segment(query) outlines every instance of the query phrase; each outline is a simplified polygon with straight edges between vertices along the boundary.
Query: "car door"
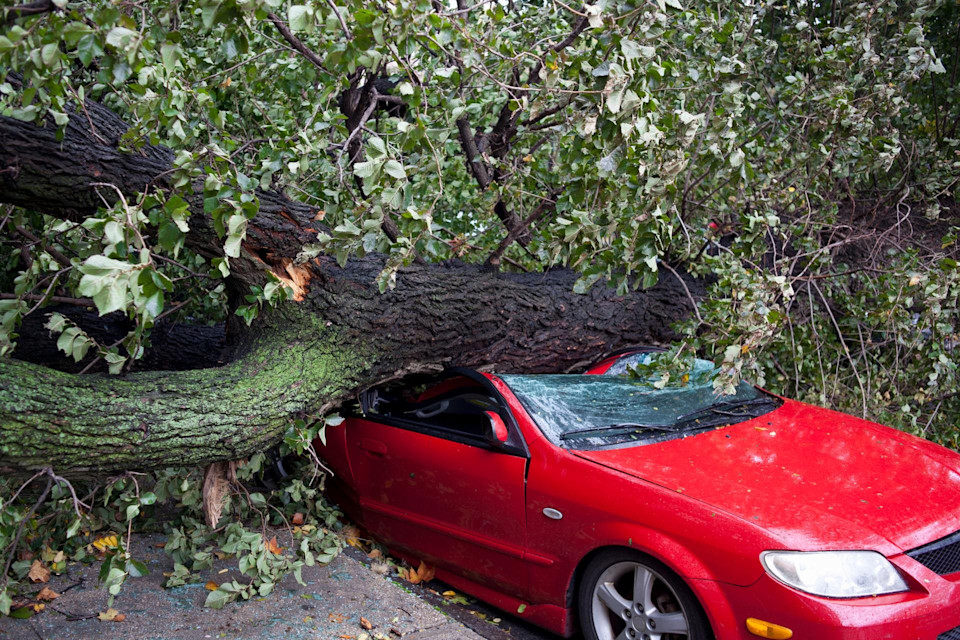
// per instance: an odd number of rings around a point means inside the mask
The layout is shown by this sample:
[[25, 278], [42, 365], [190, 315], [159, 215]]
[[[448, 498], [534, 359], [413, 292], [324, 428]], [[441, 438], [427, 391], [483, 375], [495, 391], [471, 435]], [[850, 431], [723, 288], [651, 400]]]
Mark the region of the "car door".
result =
[[[505, 451], [486, 443], [477, 433], [478, 418], [460, 416], [443, 423], [443, 414], [456, 404], [483, 402], [475, 387], [449, 393], [434, 403], [422, 404], [419, 416], [414, 409], [389, 416], [374, 414], [356, 420], [346, 432], [348, 453], [365, 525], [378, 540], [436, 566], [517, 596], [526, 588], [527, 573], [522, 560], [525, 546], [525, 456], [520, 449]], [[461, 422], [471, 422], [462, 429], [454, 428]]]

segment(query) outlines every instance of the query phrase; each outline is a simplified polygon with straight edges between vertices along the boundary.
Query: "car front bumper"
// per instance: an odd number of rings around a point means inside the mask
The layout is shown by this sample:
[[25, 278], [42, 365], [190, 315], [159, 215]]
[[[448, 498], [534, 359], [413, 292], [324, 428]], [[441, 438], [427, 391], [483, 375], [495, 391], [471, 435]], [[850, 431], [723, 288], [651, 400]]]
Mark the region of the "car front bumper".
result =
[[746, 628], [746, 619], [751, 617], [792, 629], [794, 639], [842, 640], [960, 640], [960, 573], [949, 576], [940, 576], [926, 570], [907, 557], [890, 558], [908, 578], [912, 590], [899, 594], [846, 600], [817, 597], [794, 590], [765, 575], [746, 588], [716, 582], [728, 609], [720, 612], [709, 602], [706, 607], [709, 616], [729, 621], [716, 630], [717, 640], [757, 640]]

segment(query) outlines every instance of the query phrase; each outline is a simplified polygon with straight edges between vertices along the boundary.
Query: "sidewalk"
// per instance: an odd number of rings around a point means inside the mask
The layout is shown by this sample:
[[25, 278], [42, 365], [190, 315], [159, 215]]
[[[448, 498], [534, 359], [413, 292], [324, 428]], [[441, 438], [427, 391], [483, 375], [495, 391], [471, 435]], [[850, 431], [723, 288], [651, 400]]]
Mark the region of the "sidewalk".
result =
[[[161, 536], [138, 536], [135, 541], [137, 557], [145, 560], [151, 573], [143, 578], [129, 579], [112, 606], [126, 617], [122, 622], [101, 622], [96, 614], [107, 610], [107, 593], [96, 585], [98, 566], [70, 565], [65, 575], [52, 577], [47, 586], [62, 596], [46, 604], [46, 609], [29, 620], [0, 619], [0, 640], [73, 640], [86, 639], [151, 640], [260, 639], [373, 640], [479, 640], [483, 638], [398, 585], [374, 573], [354, 558], [341, 554], [328, 566], [303, 568], [304, 587], [288, 575], [269, 597], [231, 604], [218, 611], [202, 607], [208, 592], [203, 585], [208, 581], [220, 582], [229, 579], [236, 561], [218, 561], [213, 568], [202, 573], [200, 583], [169, 589], [162, 589], [163, 572], [172, 570], [172, 561], [154, 546]], [[372, 627], [366, 629], [361, 617]]]

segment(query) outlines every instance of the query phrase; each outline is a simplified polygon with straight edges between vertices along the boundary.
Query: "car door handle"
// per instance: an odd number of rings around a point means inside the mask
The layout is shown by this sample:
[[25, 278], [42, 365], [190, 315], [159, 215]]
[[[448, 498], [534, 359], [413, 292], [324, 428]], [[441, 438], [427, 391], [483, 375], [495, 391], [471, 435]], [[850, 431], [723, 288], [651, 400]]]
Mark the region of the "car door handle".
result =
[[383, 443], [376, 440], [365, 438], [361, 438], [359, 441], [359, 446], [363, 449], [374, 455], [383, 456], [387, 454], [387, 446]]

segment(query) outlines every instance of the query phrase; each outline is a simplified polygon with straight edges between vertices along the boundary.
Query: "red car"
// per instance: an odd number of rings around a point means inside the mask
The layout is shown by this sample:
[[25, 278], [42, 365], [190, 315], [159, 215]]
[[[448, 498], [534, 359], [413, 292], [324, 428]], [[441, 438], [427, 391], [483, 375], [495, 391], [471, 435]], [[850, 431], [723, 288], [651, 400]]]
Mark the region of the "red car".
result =
[[[434, 565], [442, 581], [567, 638], [580, 628], [589, 640], [724, 640], [757, 638], [960, 640], [960, 455], [897, 430], [772, 395], [743, 383], [733, 396], [718, 397], [696, 374], [686, 385], [656, 390], [642, 378], [614, 375], [498, 375], [456, 368], [438, 376], [410, 378], [364, 392], [359, 412], [314, 445], [333, 470], [332, 497], [357, 522], [401, 557]], [[637, 353], [600, 362], [590, 373], [615, 373], [648, 356]]]

